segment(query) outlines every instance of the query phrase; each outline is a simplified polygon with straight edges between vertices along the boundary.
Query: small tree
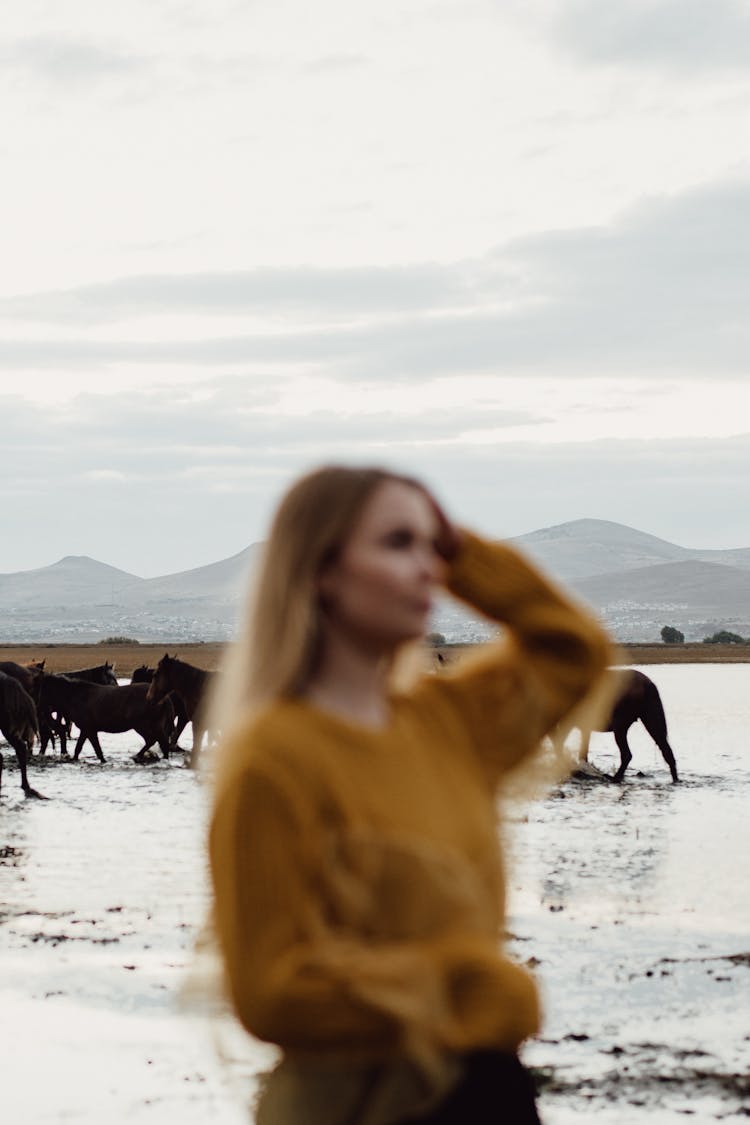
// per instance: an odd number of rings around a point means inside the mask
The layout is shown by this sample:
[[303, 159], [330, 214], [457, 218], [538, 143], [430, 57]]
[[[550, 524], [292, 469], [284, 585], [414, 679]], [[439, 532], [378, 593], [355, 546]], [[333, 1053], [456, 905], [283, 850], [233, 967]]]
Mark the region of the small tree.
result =
[[664, 626], [661, 630], [661, 637], [664, 644], [680, 644], [684, 643], [685, 638], [683, 633], [677, 629], [671, 626]]
[[724, 630], [722, 630], [709, 637], [704, 638], [704, 643], [715, 644], [743, 644], [748, 643], [747, 640], [738, 634]]

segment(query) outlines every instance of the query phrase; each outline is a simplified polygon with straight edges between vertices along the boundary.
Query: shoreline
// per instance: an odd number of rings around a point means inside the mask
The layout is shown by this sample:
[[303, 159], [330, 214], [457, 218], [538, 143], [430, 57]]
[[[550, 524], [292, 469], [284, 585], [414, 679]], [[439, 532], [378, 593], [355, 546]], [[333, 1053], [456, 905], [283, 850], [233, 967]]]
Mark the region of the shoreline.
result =
[[[144, 664], [154, 667], [165, 653], [207, 670], [215, 670], [218, 666], [228, 642], [218, 641], [176, 643], [150, 642], [125, 644], [87, 643], [30, 643], [0, 644], [0, 662], [9, 661], [20, 663], [44, 659], [48, 671], [63, 673], [84, 667], [96, 666], [107, 661], [114, 664], [116, 673], [121, 677], [130, 677], [135, 668]], [[623, 657], [623, 663], [630, 665], [720, 663], [750, 663], [750, 645], [723, 644], [719, 645], [694, 642], [676, 645], [624, 643], [617, 646]], [[476, 648], [477, 644], [457, 642], [436, 646], [435, 651], [443, 655], [448, 662], [463, 652]]]
[[[614, 642], [615, 650], [623, 656], [622, 664], [629, 665], [666, 664], [732, 663], [750, 663], [750, 644], [708, 644], [701, 642], [693, 642], [671, 645], [656, 643]], [[474, 644], [462, 643], [439, 645], [436, 650], [450, 658], [450, 654], [457, 654], [478, 647]]]

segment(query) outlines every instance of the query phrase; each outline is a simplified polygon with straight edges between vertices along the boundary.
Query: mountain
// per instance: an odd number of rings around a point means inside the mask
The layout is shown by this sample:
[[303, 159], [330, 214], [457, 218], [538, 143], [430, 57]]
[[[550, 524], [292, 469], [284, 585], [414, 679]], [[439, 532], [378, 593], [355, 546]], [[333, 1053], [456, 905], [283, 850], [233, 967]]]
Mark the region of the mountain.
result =
[[215, 563], [165, 576], [142, 580], [139, 585], [124, 589], [122, 593], [122, 603], [128, 605], [148, 605], [186, 600], [215, 600], [236, 602], [243, 592], [248, 582], [248, 577], [260, 554], [263, 544], [253, 544], [233, 556]]
[[611, 521], [592, 519], [582, 519], [537, 530], [510, 540], [525, 550], [545, 569], [563, 581], [571, 581], [602, 574], [618, 573], [659, 564], [692, 560], [750, 569], [750, 548], [726, 550], [698, 550], [682, 547], [652, 535]]
[[662, 625], [677, 625], [689, 640], [699, 640], [723, 627], [744, 636], [750, 635], [750, 568], [691, 559], [589, 577], [571, 583], [579, 595], [597, 610], [620, 640], [659, 640]]
[[[530, 555], [545, 571], [571, 588], [599, 612], [619, 640], [660, 640], [660, 629], [667, 624], [680, 628], [690, 641], [722, 628], [750, 636], [750, 548], [727, 550], [694, 550], [612, 521], [583, 519], [536, 530], [511, 540]], [[209, 565], [147, 580], [84, 556], [69, 556], [46, 568], [0, 575], [0, 640], [11, 641], [97, 640], [110, 635], [125, 635], [144, 640], [177, 641], [233, 637], [248, 578], [257, 563], [262, 544], [254, 544], [232, 556]], [[493, 628], [446, 598], [438, 605], [432, 627], [450, 640], [474, 640], [487, 635]]]
[[86, 556], [67, 556], [50, 566], [33, 570], [0, 574], [0, 609], [9, 609], [39, 606], [66, 605], [87, 606], [100, 603], [113, 603], [127, 588], [135, 589], [146, 580]]

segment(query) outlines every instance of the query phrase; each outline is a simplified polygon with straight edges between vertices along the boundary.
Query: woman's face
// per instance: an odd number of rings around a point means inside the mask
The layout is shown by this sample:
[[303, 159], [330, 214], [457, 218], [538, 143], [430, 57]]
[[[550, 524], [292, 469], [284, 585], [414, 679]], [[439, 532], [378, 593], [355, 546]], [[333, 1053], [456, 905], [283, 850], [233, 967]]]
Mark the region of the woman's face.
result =
[[349, 538], [335, 561], [322, 574], [319, 588], [324, 600], [329, 625], [345, 630], [349, 636], [370, 648], [386, 652], [406, 641], [423, 635], [429, 622], [434, 590], [444, 577], [445, 564], [436, 552], [434, 544], [439, 530], [438, 519], [428, 498], [419, 488], [394, 480], [381, 483], [367, 500]]

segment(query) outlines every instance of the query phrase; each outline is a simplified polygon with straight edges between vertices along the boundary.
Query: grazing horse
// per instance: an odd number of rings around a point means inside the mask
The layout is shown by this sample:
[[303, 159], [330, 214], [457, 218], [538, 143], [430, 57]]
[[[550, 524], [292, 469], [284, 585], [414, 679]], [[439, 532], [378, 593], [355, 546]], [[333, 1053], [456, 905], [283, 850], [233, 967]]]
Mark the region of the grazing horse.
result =
[[205, 705], [213, 674], [179, 659], [165, 654], [158, 664], [148, 691], [148, 698], [152, 700], [162, 699], [170, 693], [174, 694], [182, 703], [193, 730], [193, 743], [190, 759], [191, 766], [196, 766], [204, 734], [206, 730]]
[[[33, 699], [16, 678], [0, 670], [0, 731], [16, 753], [21, 776], [21, 785], [26, 797], [41, 797], [39, 793], [29, 785], [27, 773], [27, 763], [34, 741], [38, 734], [38, 722]], [[0, 756], [0, 778], [2, 774], [2, 756]]]
[[[171, 693], [175, 716], [175, 723], [172, 738], [172, 749], [181, 750], [178, 744], [182, 734], [189, 721], [185, 706], [180, 696], [175, 693]], [[151, 684], [156, 670], [144, 664], [134, 669], [131, 679], [131, 683], [142, 683]]]
[[169, 757], [171, 732], [174, 716], [171, 700], [155, 703], [147, 697], [148, 687], [143, 684], [117, 686], [99, 685], [61, 675], [42, 675], [40, 694], [41, 706], [62, 715], [69, 722], [74, 722], [80, 730], [73, 757], [76, 761], [86, 740], [90, 741], [99, 760], [105, 761], [98, 737], [98, 732], [120, 733], [133, 729], [144, 739], [144, 745], [135, 757], [135, 761], [143, 761], [147, 750], [156, 742], [165, 758]]
[[[621, 763], [612, 780], [621, 782], [632, 757], [627, 738], [627, 731], [639, 718], [659, 749], [670, 770], [673, 782], [679, 781], [674, 754], [668, 742], [666, 717], [657, 687], [651, 679], [641, 672], [634, 669], [624, 671], [610, 670], [606, 675], [617, 678], [613, 696], [615, 700], [608, 717], [597, 726], [596, 730], [613, 732], [620, 753]], [[579, 725], [574, 712], [564, 722], [558, 725], [552, 737], [553, 744], [558, 753], [562, 752], [565, 740], [571, 729]], [[587, 762], [591, 729], [581, 726], [580, 762]]]

